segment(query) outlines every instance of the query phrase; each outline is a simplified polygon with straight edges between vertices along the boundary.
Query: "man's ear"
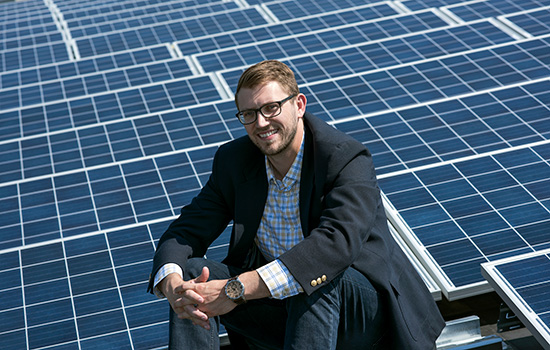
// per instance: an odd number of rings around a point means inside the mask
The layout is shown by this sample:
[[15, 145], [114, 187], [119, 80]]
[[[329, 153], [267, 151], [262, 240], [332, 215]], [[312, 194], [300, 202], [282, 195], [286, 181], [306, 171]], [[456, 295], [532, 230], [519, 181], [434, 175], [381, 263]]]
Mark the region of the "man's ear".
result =
[[305, 113], [307, 103], [307, 99], [305, 95], [301, 93], [299, 93], [296, 97], [296, 103], [298, 110], [298, 114], [301, 118]]

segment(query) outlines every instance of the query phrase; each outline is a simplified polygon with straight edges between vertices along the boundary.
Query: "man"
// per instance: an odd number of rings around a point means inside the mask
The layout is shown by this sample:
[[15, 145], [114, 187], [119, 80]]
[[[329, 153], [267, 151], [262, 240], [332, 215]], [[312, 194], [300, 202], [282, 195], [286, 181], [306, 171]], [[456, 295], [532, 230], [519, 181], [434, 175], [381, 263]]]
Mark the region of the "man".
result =
[[[239, 120], [243, 123], [248, 135], [221, 146], [215, 156], [209, 181], [193, 201], [182, 209], [180, 217], [173, 222], [158, 242], [149, 290], [165, 296], [171, 305], [170, 328], [170, 347], [174, 349], [206, 349], [218, 347], [218, 319], [227, 328], [231, 341], [243, 340], [251, 349], [432, 349], [444, 323], [431, 295], [405, 256], [390, 236], [370, 153], [362, 144], [306, 112], [306, 97], [300, 93], [293, 72], [279, 61], [265, 61], [248, 68], [241, 77], [235, 96]], [[207, 249], [232, 220], [233, 226], [227, 257], [220, 263], [203, 258]]]

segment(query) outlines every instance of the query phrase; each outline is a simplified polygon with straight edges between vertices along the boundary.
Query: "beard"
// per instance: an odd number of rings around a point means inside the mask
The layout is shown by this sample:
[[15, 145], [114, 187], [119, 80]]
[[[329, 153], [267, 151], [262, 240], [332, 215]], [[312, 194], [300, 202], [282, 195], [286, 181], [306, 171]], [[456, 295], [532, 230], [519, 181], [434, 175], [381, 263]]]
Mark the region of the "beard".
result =
[[252, 139], [253, 143], [259, 148], [264, 155], [269, 156], [274, 156], [282, 153], [291, 147], [291, 145], [295, 139], [297, 131], [298, 119], [299, 118], [295, 118], [293, 124], [289, 125], [289, 127], [284, 129], [283, 128], [279, 128], [276, 135], [279, 138], [272, 141], [265, 141], [258, 139], [258, 136], [254, 136]]

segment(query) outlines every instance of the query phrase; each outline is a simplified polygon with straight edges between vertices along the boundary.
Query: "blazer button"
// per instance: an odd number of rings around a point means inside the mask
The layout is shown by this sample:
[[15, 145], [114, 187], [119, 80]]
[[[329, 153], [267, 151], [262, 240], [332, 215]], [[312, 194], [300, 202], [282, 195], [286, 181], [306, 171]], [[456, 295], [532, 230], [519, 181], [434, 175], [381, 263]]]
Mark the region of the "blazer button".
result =
[[310, 284], [311, 284], [312, 287], [316, 287], [317, 283], [317, 281], [316, 280], [312, 280]]
[[325, 275], [324, 274], [321, 278], [324, 283], [327, 279], [327, 276]]
[[321, 278], [320, 277], [317, 279], [317, 284], [319, 285], [323, 283], [321, 282], [323, 282]]

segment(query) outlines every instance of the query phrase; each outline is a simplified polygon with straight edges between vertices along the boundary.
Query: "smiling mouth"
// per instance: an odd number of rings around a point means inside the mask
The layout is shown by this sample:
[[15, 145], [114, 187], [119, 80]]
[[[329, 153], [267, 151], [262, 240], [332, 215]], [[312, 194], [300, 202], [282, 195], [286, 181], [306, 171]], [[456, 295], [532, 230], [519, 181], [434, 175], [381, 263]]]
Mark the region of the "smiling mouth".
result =
[[270, 130], [272, 131], [263, 132], [265, 133], [260, 133], [258, 134], [260, 138], [264, 139], [269, 137], [277, 133], [277, 131], [275, 130]]

